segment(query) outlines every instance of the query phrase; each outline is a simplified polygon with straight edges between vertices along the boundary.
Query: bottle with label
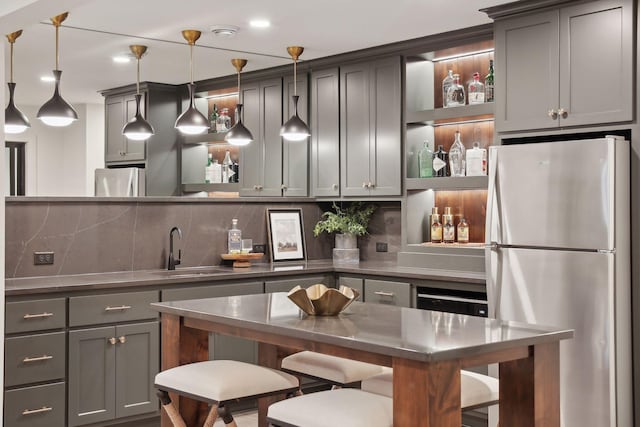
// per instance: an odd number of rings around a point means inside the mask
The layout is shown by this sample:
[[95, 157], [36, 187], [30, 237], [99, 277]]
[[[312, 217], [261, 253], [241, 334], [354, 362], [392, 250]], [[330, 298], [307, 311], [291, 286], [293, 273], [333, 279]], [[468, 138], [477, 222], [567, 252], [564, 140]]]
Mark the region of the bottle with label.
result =
[[232, 254], [241, 252], [242, 237], [240, 228], [238, 230], [238, 219], [233, 218], [232, 221], [232, 226], [230, 230], [229, 228], [228, 235], [228, 253]]
[[460, 84], [460, 78], [459, 74], [453, 74], [453, 82], [447, 90], [447, 107], [465, 106], [466, 102], [466, 98], [465, 93], [464, 86]]
[[444, 243], [455, 243], [455, 227], [453, 223], [453, 215], [450, 207], [444, 207], [444, 213], [442, 216], [442, 224], [443, 230], [442, 235], [442, 239]]
[[454, 142], [451, 147], [449, 153], [450, 175], [453, 176], [465, 176], [465, 148], [461, 141], [460, 131], [455, 132]]
[[489, 60], [489, 72], [485, 78], [485, 102], [494, 102], [494, 64], [493, 60]]
[[211, 132], [216, 132], [216, 125], [219, 115], [216, 103], [215, 105], [214, 103], [213, 108], [210, 117], [210, 126]]
[[221, 183], [222, 181], [222, 167], [220, 163], [219, 163], [217, 159], [213, 159], [212, 170], [212, 178], [211, 183]]
[[419, 174], [419, 178], [427, 178], [433, 176], [433, 153], [430, 148], [428, 143], [425, 139], [423, 146], [419, 152], [418, 156]]
[[457, 229], [457, 242], [462, 244], [470, 242], [469, 241], [469, 226], [465, 218], [463, 217], [458, 224]]
[[230, 129], [231, 127], [231, 119], [229, 115], [229, 111], [228, 108], [223, 108], [220, 113], [217, 120], [216, 125], [216, 130], [219, 132], [224, 132]]
[[477, 71], [473, 75], [473, 81], [469, 83], [468, 88], [468, 94], [469, 104], [481, 104], [485, 102], [485, 86], [480, 80], [480, 75]]
[[431, 243], [442, 243], [443, 227], [440, 221], [440, 215], [436, 214], [432, 214], [432, 220], [430, 233], [431, 237]]
[[233, 171], [231, 168], [232, 164], [232, 162], [230, 156], [230, 152], [231, 151], [227, 150], [222, 164], [222, 183], [226, 183], [230, 182], [230, 178], [232, 177]]
[[443, 107], [446, 108], [448, 107], [447, 98], [447, 93], [449, 88], [453, 82], [453, 72], [452, 70], [448, 70], [448, 75], [443, 79], [442, 83], [443, 97], [442, 96]]
[[448, 176], [448, 153], [443, 149], [443, 145], [439, 145], [437, 150], [433, 155], [433, 176], [438, 177], [444, 177]]
[[482, 176], [487, 174], [487, 150], [479, 147], [479, 142], [474, 142], [472, 149], [466, 151], [466, 172], [467, 176]]
[[208, 156], [207, 165], [205, 168], [205, 183], [212, 183], [213, 181], [213, 168], [212, 153], [208, 153]]
[[231, 182], [238, 183], [239, 181], [239, 164], [236, 160], [232, 165], [231, 168], [233, 172], [231, 179]]

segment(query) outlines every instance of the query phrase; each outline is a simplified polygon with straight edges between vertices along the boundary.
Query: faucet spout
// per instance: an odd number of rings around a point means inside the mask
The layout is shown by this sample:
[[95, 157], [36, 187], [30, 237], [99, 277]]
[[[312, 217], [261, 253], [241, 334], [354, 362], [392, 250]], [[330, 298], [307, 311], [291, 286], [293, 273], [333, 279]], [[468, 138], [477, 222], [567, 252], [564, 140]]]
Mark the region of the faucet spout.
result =
[[169, 237], [169, 253], [167, 266], [168, 270], [175, 270], [175, 267], [181, 263], [181, 250], [178, 250], [178, 255], [177, 260], [174, 256], [173, 247], [174, 234], [176, 231], [180, 240], [182, 239], [182, 230], [178, 227], [174, 227], [170, 230]]

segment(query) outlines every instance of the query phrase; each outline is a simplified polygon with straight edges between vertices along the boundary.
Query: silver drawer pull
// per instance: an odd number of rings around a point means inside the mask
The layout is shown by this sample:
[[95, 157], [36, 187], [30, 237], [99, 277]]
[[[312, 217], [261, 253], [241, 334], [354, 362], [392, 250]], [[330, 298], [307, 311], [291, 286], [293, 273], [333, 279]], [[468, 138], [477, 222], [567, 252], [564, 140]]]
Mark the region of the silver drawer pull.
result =
[[118, 339], [119, 342], [123, 344], [126, 343], [126, 337], [124, 336], [120, 336]]
[[44, 406], [44, 407], [37, 409], [26, 409], [22, 411], [22, 415], [26, 416], [27, 415], [37, 414], [39, 413], [48, 412], [53, 410], [53, 408], [51, 407]]
[[129, 309], [133, 308], [131, 306], [123, 305], [119, 306], [111, 307], [113, 306], [107, 306], [105, 309], [105, 311], [120, 311]]
[[374, 294], [379, 296], [388, 297], [394, 297], [395, 295], [396, 294], [392, 292], [376, 291], [375, 290]]
[[49, 360], [53, 359], [53, 356], [49, 355], [42, 355], [44, 356], [36, 357], [26, 357], [23, 359], [23, 363], [29, 363], [42, 361]]
[[25, 319], [27, 319], [44, 318], [53, 316], [53, 313], [45, 312], [37, 314], [26, 314], [22, 317]]
[[109, 344], [114, 345], [117, 343], [117, 339], [114, 337], [112, 337], [108, 339]]

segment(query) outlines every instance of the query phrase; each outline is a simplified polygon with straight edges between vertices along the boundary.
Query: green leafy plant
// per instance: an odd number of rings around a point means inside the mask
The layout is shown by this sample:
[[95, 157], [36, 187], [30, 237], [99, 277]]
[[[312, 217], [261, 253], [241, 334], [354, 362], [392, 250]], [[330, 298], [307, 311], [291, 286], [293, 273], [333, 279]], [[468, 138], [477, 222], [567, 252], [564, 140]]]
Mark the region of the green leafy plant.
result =
[[317, 222], [313, 230], [314, 236], [318, 236], [321, 232], [332, 233], [352, 234], [357, 236], [361, 236], [367, 234], [367, 230], [372, 214], [378, 208], [374, 205], [364, 206], [362, 202], [352, 202], [348, 207], [344, 208], [340, 207], [334, 202], [332, 206], [333, 210], [322, 213], [322, 219]]

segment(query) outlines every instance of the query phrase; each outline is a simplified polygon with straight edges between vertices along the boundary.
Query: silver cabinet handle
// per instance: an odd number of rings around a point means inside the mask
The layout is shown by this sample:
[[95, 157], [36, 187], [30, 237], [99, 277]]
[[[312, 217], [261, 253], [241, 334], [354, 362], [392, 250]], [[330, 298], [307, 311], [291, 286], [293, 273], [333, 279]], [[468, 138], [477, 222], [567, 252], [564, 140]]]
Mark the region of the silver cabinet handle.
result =
[[547, 115], [553, 120], [557, 120], [558, 118], [558, 112], [554, 109], [549, 109]]
[[108, 339], [109, 344], [114, 345], [117, 343], [117, 339], [114, 337], [112, 337]]
[[374, 188], [375, 186], [375, 184], [374, 184], [370, 182], [369, 182], [367, 187], [370, 188]]
[[568, 111], [563, 108], [561, 108], [558, 110], [558, 114], [562, 119], [566, 119], [568, 116]]
[[375, 291], [374, 294], [379, 296], [388, 297], [394, 297], [395, 295], [395, 293], [391, 292], [379, 291]]
[[254, 190], [258, 190], [258, 186], [256, 185], [254, 185], [253, 188]]
[[23, 359], [23, 363], [30, 363], [42, 361], [49, 360], [53, 359], [53, 356], [49, 355], [42, 355], [44, 356], [34, 357], [26, 357]]
[[44, 313], [34, 314], [26, 314], [22, 317], [25, 319], [29, 319], [42, 318], [50, 317], [54, 315], [53, 313], [47, 312], [42, 312]]
[[44, 407], [37, 409], [27, 409], [23, 410], [22, 415], [25, 416], [35, 414], [52, 411], [54, 409], [51, 407], [44, 406]]
[[337, 190], [338, 188], [338, 184], [333, 184], [332, 187], [333, 190]]
[[362, 183], [362, 188], [367, 188], [367, 183], [365, 182]]
[[126, 343], [126, 337], [124, 336], [120, 336], [118, 339], [119, 342], [123, 344]]
[[121, 311], [130, 309], [133, 307], [126, 305], [123, 305], [119, 306], [109, 306], [105, 307], [105, 311], [109, 312], [110, 311]]
[[288, 188], [287, 187], [287, 186], [283, 184], [282, 186], [281, 184], [281, 190], [285, 191], [286, 192]]

